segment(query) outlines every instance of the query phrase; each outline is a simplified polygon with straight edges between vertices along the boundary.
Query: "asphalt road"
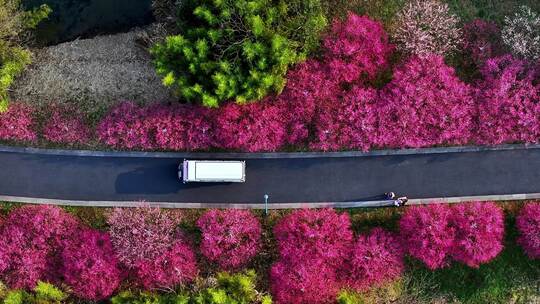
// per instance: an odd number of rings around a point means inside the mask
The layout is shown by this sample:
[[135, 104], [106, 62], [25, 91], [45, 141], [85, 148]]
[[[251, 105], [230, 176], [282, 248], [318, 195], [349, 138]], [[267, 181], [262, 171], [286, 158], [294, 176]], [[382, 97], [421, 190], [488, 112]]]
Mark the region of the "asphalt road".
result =
[[25, 153], [9, 151], [0, 152], [0, 195], [54, 199], [98, 201], [132, 201], [143, 200], [156, 202], [225, 203], [254, 203], [262, 201], [264, 194], [269, 194], [272, 203], [309, 202], [339, 202], [367, 200], [390, 190], [414, 198], [451, 197], [462, 196], [531, 193], [540, 193], [540, 148], [491, 151], [448, 153], [429, 153], [406, 155], [383, 155], [352, 157], [327, 157], [252, 159], [246, 159], [246, 182], [241, 184], [206, 184], [202, 183], [184, 184], [178, 180], [176, 169], [183, 158], [120, 157], [102, 157]]

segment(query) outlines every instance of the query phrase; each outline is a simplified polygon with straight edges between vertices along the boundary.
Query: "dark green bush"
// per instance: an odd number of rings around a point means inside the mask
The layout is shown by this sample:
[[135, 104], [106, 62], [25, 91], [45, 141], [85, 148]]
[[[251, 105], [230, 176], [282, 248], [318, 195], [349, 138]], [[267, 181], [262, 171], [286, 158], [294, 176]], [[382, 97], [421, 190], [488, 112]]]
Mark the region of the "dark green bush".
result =
[[335, 17], [343, 20], [346, 19], [348, 12], [353, 12], [359, 15], [366, 15], [373, 19], [380, 21], [384, 24], [387, 29], [391, 27], [394, 18], [398, 11], [403, 7], [407, 0], [324, 0], [323, 5], [325, 14], [329, 20], [333, 20]]
[[302, 60], [318, 46], [319, 36], [326, 23], [319, 0], [297, 1], [278, 0], [189, 0], [182, 1], [178, 11], [178, 27], [179, 35], [170, 36], [162, 43], [156, 44], [152, 49], [158, 74], [164, 77], [163, 84], [176, 88], [180, 96], [189, 101], [199, 102], [208, 107], [217, 107], [225, 100], [234, 100], [239, 103], [261, 99], [271, 92], [280, 93], [285, 84], [285, 74], [291, 65]]
[[0, 0], [0, 112], [7, 110], [8, 96], [8, 89], [13, 82], [15, 77], [21, 73], [31, 60], [31, 55], [29, 51], [21, 46], [25, 39], [27, 31], [36, 27], [39, 22], [48, 16], [51, 11], [49, 7], [44, 5], [31, 11], [23, 11], [19, 0]]
[[457, 15], [462, 21], [467, 22], [479, 18], [495, 22], [499, 24], [502, 24], [506, 16], [512, 16], [518, 10], [520, 6], [525, 5], [536, 11], [540, 11], [540, 1], [536, 0], [444, 0], [448, 3], [452, 13]]

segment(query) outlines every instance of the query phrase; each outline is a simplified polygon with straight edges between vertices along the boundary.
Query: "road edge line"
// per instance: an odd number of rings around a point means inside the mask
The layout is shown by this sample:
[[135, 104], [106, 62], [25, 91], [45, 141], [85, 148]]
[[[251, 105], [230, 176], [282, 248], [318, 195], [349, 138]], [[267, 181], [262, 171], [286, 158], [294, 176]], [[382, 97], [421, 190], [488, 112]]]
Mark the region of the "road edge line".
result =
[[[0, 202], [26, 203], [29, 204], [49, 204], [63, 206], [98, 207], [110, 208], [115, 207], [135, 207], [143, 205], [147, 205], [164, 208], [185, 209], [208, 209], [212, 208], [235, 209], [265, 209], [265, 203], [250, 203], [242, 204], [214, 203], [164, 202], [120, 201], [95, 201], [36, 198], [23, 197], [0, 195]], [[475, 201], [506, 201], [527, 200], [540, 199], [540, 193], [529, 193], [525, 194], [515, 194], [493, 195], [453, 197], [410, 199], [408, 205], [414, 205], [440, 203], [455, 203]], [[291, 203], [268, 203], [268, 209], [291, 209], [314, 208], [365, 208], [384, 207], [391, 206], [391, 202], [383, 200], [381, 201], [336, 202]]]
[[226, 153], [218, 152], [214, 153], [206, 152], [152, 152], [130, 151], [108, 151], [74, 150], [50, 149], [0, 145], [0, 152], [9, 153], [19, 153], [41, 155], [68, 156], [79, 157], [118, 157], [141, 158], [177, 158], [181, 159], [185, 158], [234, 159], [259, 159], [316, 158], [368, 157], [383, 156], [438, 154], [495, 151], [527, 150], [540, 149], [540, 144], [510, 144], [508, 145], [486, 146], [463, 146], [407, 149], [396, 149], [376, 150], [367, 152], [357, 151], [327, 152], [283, 152], [261, 153], [242, 153], [230, 152]]

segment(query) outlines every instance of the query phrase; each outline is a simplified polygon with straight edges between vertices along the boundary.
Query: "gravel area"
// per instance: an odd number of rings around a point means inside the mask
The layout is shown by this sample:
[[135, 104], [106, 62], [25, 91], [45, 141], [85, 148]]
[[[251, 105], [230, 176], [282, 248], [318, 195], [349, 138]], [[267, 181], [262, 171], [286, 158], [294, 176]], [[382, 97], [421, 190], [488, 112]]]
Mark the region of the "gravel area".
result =
[[121, 100], [131, 100], [143, 103], [158, 101], [169, 101], [175, 99], [169, 90], [162, 85], [160, 79], [156, 74], [149, 55], [136, 41], [137, 37], [141, 30], [136, 30], [131, 32], [113, 35], [101, 36], [90, 39], [77, 40], [41, 49], [34, 50], [35, 55], [34, 62], [16, 82], [12, 89], [11, 100], [41, 104], [53, 102], [76, 102], [84, 109], [92, 109], [110, 105]]

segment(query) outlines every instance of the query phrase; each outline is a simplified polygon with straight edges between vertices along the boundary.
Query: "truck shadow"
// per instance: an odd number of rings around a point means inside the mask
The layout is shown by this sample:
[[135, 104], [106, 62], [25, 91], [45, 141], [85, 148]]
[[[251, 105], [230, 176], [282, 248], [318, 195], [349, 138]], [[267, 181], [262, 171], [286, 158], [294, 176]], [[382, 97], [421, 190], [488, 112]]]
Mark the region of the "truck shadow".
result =
[[190, 189], [215, 187], [221, 185], [227, 185], [232, 183], [182, 183], [178, 177], [177, 167], [166, 164], [163, 165], [150, 167], [140, 167], [129, 172], [119, 174], [115, 182], [115, 189], [117, 194], [173, 194]]
[[144, 167], [140, 167], [129, 172], [119, 174], [116, 179], [115, 184], [115, 189], [117, 193], [122, 194], [167, 194], [176, 192], [181, 188], [182, 183], [178, 181], [176, 169], [174, 166], [166, 165], [159, 165], [161, 166]]

